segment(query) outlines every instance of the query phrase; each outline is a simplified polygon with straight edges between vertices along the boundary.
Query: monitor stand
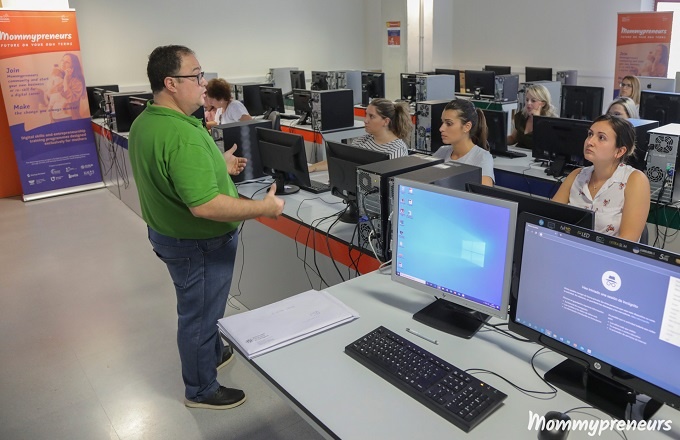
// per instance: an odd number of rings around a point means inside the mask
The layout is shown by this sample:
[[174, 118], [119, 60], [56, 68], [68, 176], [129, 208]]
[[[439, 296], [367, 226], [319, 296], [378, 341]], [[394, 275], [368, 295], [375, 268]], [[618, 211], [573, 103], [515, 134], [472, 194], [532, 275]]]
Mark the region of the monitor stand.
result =
[[296, 193], [300, 191], [300, 187], [294, 184], [286, 183], [286, 180], [284, 176], [278, 174], [274, 176], [274, 177], [277, 188], [275, 195], [288, 195]]
[[545, 373], [544, 378], [552, 384], [575, 397], [601, 410], [619, 420], [632, 420], [631, 416], [639, 412], [642, 419], [647, 420], [661, 407], [662, 403], [652, 399], [642, 403], [640, 411], [628, 410], [629, 405], [635, 405], [638, 400], [638, 394], [633, 390], [610, 380], [598, 374], [578, 363], [569, 359], [564, 361]]
[[550, 163], [549, 168], [545, 169], [546, 174], [559, 178], [563, 175], [567, 161], [567, 156], [556, 156]]
[[442, 299], [438, 299], [413, 315], [413, 319], [417, 321], [439, 330], [465, 339], [470, 339], [490, 318], [490, 316], [453, 303]]
[[340, 221], [344, 223], [357, 224], [359, 220], [359, 213], [358, 206], [356, 201], [347, 202], [348, 207], [345, 211], [339, 218]]

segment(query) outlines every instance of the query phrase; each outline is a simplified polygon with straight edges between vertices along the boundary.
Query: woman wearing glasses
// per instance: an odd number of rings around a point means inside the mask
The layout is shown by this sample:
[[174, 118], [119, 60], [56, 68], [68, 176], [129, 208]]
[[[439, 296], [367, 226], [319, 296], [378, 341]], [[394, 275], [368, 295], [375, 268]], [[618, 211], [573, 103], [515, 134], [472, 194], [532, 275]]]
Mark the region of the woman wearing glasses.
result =
[[252, 120], [252, 118], [243, 104], [239, 101], [233, 98], [231, 87], [226, 80], [219, 78], [214, 78], [209, 81], [206, 87], [205, 107], [215, 107], [214, 120], [206, 119], [206, 124], [208, 129], [216, 125], [224, 124], [232, 122]]
[[637, 108], [634, 102], [631, 98], [627, 97], [619, 97], [611, 102], [606, 112], [608, 114], [614, 116], [622, 117], [626, 119], [632, 118], [635, 119], [639, 119], [639, 113]]
[[640, 97], [641, 89], [639, 80], [636, 76], [628, 75], [623, 78], [620, 84], [619, 95], [621, 97], [626, 97], [630, 98], [634, 101], [636, 106], [639, 108], [640, 101]]

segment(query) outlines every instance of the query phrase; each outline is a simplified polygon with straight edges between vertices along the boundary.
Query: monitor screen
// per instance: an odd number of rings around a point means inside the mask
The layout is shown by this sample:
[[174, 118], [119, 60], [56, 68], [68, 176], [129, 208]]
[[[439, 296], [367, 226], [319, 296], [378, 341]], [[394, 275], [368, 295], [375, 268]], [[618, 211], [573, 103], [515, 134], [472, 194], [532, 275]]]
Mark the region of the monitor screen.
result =
[[294, 110], [295, 114], [300, 116], [297, 125], [306, 125], [310, 123], [310, 119], [312, 111], [311, 96], [311, 91], [302, 89], [293, 89], [293, 98]]
[[635, 413], [628, 405], [640, 402], [635, 393], [641, 393], [675, 408], [680, 408], [680, 385], [676, 369], [680, 362], [680, 332], [678, 328], [678, 312], [680, 305], [680, 255], [616, 238], [523, 212], [520, 216], [515, 258], [519, 269], [512, 289], [510, 330], [522, 335], [567, 357], [566, 361], [547, 372], [544, 378], [558, 387], [619, 419]]
[[651, 91], [642, 91], [640, 101], [640, 117], [643, 119], [658, 121], [661, 126], [671, 123], [680, 123], [680, 93], [661, 92]]
[[471, 338], [491, 316], [506, 318], [509, 298], [517, 207], [516, 203], [428, 184], [395, 178], [392, 220], [394, 243], [393, 247], [392, 280], [436, 296], [437, 300], [414, 315], [414, 319], [443, 331], [465, 338]]
[[546, 81], [553, 81], [552, 68], [538, 67], [525, 67], [525, 82]]
[[547, 174], [559, 177], [576, 167], [585, 165], [583, 154], [584, 144], [592, 122], [588, 120], [534, 116], [534, 127], [533, 131], [534, 145], [533, 157], [546, 158], [551, 161]]
[[400, 75], [401, 79], [401, 88], [400, 99], [404, 101], [414, 102], [416, 101], [417, 87], [416, 88], [418, 74], [403, 73]]
[[483, 112], [485, 117], [488, 130], [488, 143], [490, 152], [493, 154], [505, 152], [508, 150], [507, 141], [507, 126], [508, 112], [495, 110], [485, 110]]
[[303, 136], [295, 134], [258, 127], [256, 130], [261, 162], [264, 172], [274, 177], [277, 187], [276, 194], [281, 195], [292, 194], [300, 190], [298, 185], [311, 186], [307, 162], [305, 145]]
[[311, 73], [312, 75], [311, 90], [329, 90], [328, 77], [329, 76], [327, 71], [312, 71]]
[[306, 89], [306, 84], [305, 75], [304, 71], [300, 70], [290, 70], [291, 88], [294, 89]]
[[373, 98], [385, 98], [385, 74], [382, 72], [373, 72], [361, 71], [362, 87], [362, 105], [367, 106]]
[[465, 88], [467, 93], [471, 93], [477, 96], [481, 96], [481, 95], [493, 97], [495, 94], [495, 73], [492, 71], [485, 71], [465, 70]]
[[340, 218], [341, 221], [348, 223], [355, 223], [359, 220], [357, 201], [357, 166], [365, 165], [386, 160], [390, 158], [388, 153], [370, 150], [337, 142], [326, 141], [326, 155], [330, 185], [332, 194], [343, 199], [347, 203], [348, 207], [344, 214]]
[[643, 91], [647, 90], [652, 91], [671, 92], [675, 92], [675, 78], [652, 77], [644, 76], [637, 76], [640, 83], [640, 90]]
[[589, 120], [591, 121], [603, 114], [603, 104], [604, 88], [602, 87], [563, 85], [562, 90], [561, 107], [560, 116], [565, 118]]
[[264, 118], [266, 119], [272, 111], [276, 111], [280, 113], [285, 113], [284, 103], [282, 89], [273, 87], [260, 87], [260, 96], [262, 107], [264, 110]]
[[119, 85], [105, 85], [103, 86], [87, 86], [86, 91], [89, 104], [91, 118], [103, 117], [105, 109], [104, 92], [107, 91], [119, 92]]
[[511, 66], [489, 65], [485, 65], [483, 70], [486, 71], [491, 71], [493, 72], [497, 75], [510, 75], [511, 73]]

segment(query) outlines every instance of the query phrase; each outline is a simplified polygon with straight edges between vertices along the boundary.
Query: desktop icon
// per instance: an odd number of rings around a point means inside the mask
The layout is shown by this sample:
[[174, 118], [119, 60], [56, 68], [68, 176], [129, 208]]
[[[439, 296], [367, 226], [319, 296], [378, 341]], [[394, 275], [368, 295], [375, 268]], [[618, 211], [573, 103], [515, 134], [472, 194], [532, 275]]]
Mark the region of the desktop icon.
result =
[[606, 271], [602, 276], [602, 283], [605, 288], [606, 289], [612, 292], [618, 291], [621, 286], [621, 278], [616, 272], [612, 271]]

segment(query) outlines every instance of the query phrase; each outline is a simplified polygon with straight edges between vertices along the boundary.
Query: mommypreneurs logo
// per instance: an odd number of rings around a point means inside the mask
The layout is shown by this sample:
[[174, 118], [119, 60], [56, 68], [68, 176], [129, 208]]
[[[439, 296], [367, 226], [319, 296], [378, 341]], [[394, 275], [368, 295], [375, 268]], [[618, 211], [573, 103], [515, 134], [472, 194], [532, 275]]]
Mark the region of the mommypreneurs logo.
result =
[[608, 431], [670, 431], [672, 428], [672, 420], [651, 420], [647, 421], [643, 420], [607, 420], [603, 419], [575, 420], [566, 418], [562, 419], [554, 419], [546, 420], [545, 416], [534, 413], [529, 410], [529, 417], [528, 430], [537, 432], [542, 430], [555, 431], [584, 431], [590, 436], [599, 436]]

